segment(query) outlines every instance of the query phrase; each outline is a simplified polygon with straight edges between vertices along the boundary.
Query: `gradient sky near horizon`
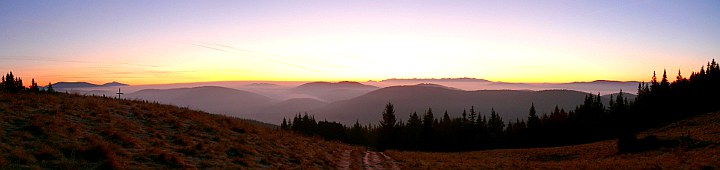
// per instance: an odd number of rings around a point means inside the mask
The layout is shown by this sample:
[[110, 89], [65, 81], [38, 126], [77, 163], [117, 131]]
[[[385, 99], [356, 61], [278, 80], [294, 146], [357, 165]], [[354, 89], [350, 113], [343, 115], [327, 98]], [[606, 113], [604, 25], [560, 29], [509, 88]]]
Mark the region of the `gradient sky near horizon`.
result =
[[235, 1], [69, 1], [0, 1], [0, 72], [11, 71], [27, 79], [34, 78], [41, 84], [62, 81], [84, 81], [98, 83], [117, 81], [136, 85], [189, 82], [246, 80], [298, 81], [362, 81], [392, 78], [429, 78], [470, 77], [509, 82], [561, 82], [603, 80], [638, 81], [648, 80], [655, 69], [660, 72], [666, 67], [672, 78], [679, 68], [687, 73], [697, 70], [709, 60], [720, 57], [720, 0], [622, 0], [592, 1], [564, 0], [538, 1]]

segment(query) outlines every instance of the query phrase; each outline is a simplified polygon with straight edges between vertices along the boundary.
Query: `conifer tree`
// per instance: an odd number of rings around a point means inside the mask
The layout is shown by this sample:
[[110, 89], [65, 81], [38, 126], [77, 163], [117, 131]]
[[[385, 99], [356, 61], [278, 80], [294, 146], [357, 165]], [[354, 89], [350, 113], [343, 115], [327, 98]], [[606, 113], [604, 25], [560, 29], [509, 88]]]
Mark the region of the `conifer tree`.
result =
[[410, 116], [408, 120], [407, 126], [413, 126], [417, 125], [418, 127], [422, 125], [422, 122], [416, 112], [413, 112]]
[[504, 122], [500, 116], [495, 111], [493, 107], [491, 110], [491, 116], [488, 124], [490, 132], [491, 132], [497, 135], [502, 134], [502, 132], [504, 128], [505, 125]]
[[[423, 119], [423, 127], [424, 131], [429, 132], [432, 130], [435, 119], [431, 108], [429, 108], [427, 112], [424, 114]], [[447, 115], [447, 111], [446, 114], [444, 115]]]
[[443, 124], [447, 124], [451, 119], [448, 114], [447, 110], [446, 110], [443, 115], [442, 120]]
[[288, 130], [289, 128], [286, 118], [283, 118], [283, 120], [281, 124], [281, 129], [284, 130]]
[[35, 81], [34, 78], [33, 78], [31, 82], [30, 90], [31, 92], [38, 93], [40, 91], [39, 87]]
[[0, 91], [3, 91], [4, 93], [5, 89], [5, 83], [6, 85], [5, 80], [5, 74], [4, 76], [3, 74], [2, 79], [0, 79]]
[[531, 103], [531, 107], [529, 111], [528, 122], [527, 121], [528, 128], [533, 129], [535, 129], [539, 127], [540, 125], [540, 120], [538, 116], [537, 115], [536, 110], [533, 103], [532, 105]]
[[659, 86], [659, 83], [658, 83], [655, 71], [653, 71], [653, 75], [651, 79], [651, 90], [657, 90]]
[[47, 88], [46, 91], [50, 93], [54, 93], [55, 91], [51, 83], [48, 83], [47, 87], [45, 88]]
[[383, 118], [380, 123], [381, 128], [386, 129], [390, 129], [394, 128], [397, 122], [395, 113], [394, 106], [390, 103], [388, 103], [382, 115], [382, 119]]
[[476, 122], [476, 118], [477, 116], [474, 109], [474, 106], [471, 106], [470, 113], [468, 118], [471, 123], [471, 124], [475, 124]]
[[392, 104], [388, 103], [382, 115], [382, 120], [380, 121], [379, 134], [380, 139], [378, 141], [378, 149], [382, 150], [387, 149], [393, 146], [395, 141], [395, 137], [396, 125], [397, 122], [394, 108]]
[[660, 95], [667, 95], [670, 89], [670, 84], [667, 78], [667, 75], [666, 70], [664, 70], [662, 79], [660, 83], [660, 92], [659, 90]]
[[683, 76], [681, 74], [681, 70], [678, 69], [678, 75], [676, 77], [676, 81], [680, 81], [684, 80]]

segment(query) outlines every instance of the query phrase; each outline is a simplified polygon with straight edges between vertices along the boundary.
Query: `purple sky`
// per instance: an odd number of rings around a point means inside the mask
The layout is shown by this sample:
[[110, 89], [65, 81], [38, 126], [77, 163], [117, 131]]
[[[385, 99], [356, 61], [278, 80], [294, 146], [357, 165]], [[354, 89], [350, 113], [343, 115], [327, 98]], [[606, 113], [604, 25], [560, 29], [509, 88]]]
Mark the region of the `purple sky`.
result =
[[526, 82], [553, 82], [586, 81], [598, 79], [627, 80], [648, 80], [653, 70], [669, 69], [674, 74], [679, 68], [687, 72], [698, 69], [701, 65], [720, 54], [720, 1], [665, 1], [585, 1], [562, 1], [223, 1], [0, 1], [0, 72], [14, 71], [25, 77], [34, 77], [41, 82], [72, 81], [104, 82], [117, 81], [140, 84], [236, 80], [376, 80], [390, 78], [476, 77], [499, 81]]

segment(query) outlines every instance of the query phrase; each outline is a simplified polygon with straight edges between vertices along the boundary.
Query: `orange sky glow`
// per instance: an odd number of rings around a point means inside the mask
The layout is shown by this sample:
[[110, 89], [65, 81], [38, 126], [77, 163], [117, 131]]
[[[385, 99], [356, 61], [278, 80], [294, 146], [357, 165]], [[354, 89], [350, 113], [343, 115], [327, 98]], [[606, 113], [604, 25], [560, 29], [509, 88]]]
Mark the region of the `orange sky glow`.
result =
[[0, 72], [12, 71], [25, 79], [34, 78], [41, 84], [64, 81], [84, 81], [98, 83], [116, 81], [134, 85], [216, 81], [363, 81], [396, 78], [446, 78], [469, 77], [508, 82], [565, 82], [601, 80], [648, 81], [653, 71], [667, 69], [672, 78], [680, 68], [687, 75], [720, 54], [720, 29], [718, 1], [622, 1], [588, 2], [571, 1], [535, 2], [421, 1], [397, 2], [372, 1], [364, 2], [346, 2], [324, 1], [302, 2], [289, 1], [279, 2], [230, 1], [148, 2], [143, 3], [122, 1], [86, 2], [62, 1], [58, 2], [0, 2]]

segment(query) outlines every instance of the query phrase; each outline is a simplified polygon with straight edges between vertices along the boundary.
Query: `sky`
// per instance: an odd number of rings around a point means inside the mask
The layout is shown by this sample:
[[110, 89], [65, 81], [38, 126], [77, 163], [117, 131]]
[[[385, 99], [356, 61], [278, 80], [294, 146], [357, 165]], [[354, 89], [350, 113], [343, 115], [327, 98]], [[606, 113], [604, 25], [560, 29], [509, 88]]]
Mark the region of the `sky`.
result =
[[136, 85], [190, 82], [259, 80], [280, 81], [362, 81], [395, 78], [442, 78], [469, 77], [508, 82], [566, 82], [599, 80], [648, 81], [653, 71], [667, 70], [673, 78], [678, 69], [688, 73], [695, 71], [714, 58], [720, 57], [720, 0], [622, 0], [588, 1], [579, 0], [445, 1], [348, 1], [344, 0], [322, 1], [175, 1], [112, 1], [71, 0], [63, 1], [7, 1], [0, 1], [0, 72], [12, 72], [26, 79], [35, 78], [40, 84], [63, 81], [83, 81], [97, 83], [116, 81]]

